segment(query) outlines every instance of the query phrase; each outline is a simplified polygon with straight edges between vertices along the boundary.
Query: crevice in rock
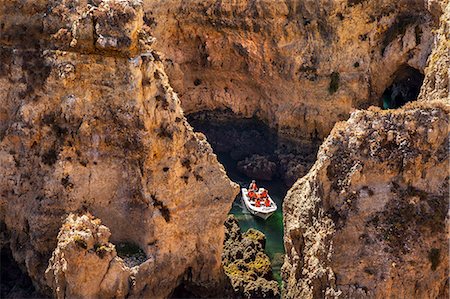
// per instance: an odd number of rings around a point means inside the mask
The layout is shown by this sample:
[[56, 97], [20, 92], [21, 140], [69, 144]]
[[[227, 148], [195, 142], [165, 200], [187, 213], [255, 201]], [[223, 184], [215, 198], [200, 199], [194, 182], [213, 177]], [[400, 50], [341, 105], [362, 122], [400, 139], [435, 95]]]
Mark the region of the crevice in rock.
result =
[[418, 70], [408, 65], [402, 65], [395, 73], [393, 76], [393, 81], [391, 85], [387, 87], [382, 96], [381, 102], [383, 109], [395, 109], [401, 107], [407, 103], [416, 100], [418, 96], [424, 79], [424, 75]]
[[125, 264], [126, 265], [131, 268], [132, 267], [137, 266], [143, 263], [147, 258], [144, 251], [136, 244], [132, 242], [119, 242], [121, 243], [117, 243], [115, 247], [116, 247], [117, 255], [123, 259]]

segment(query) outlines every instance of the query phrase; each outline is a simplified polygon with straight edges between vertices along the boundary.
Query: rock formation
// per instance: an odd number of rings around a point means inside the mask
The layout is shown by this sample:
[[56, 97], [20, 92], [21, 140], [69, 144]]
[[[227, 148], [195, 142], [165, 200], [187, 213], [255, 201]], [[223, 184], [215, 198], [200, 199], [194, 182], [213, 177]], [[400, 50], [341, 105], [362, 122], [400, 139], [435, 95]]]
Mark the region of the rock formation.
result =
[[286, 196], [283, 209], [284, 216], [286, 257], [283, 272], [286, 298], [319, 298], [339, 296], [344, 298], [367, 297], [437, 298], [448, 290], [448, 241], [446, 234], [448, 199], [448, 162], [448, 116], [450, 109], [447, 105], [433, 103], [410, 105], [398, 111], [358, 111], [353, 113], [348, 121], [337, 125], [321, 147], [317, 161], [309, 173], [295, 184]]
[[[0, 40], [0, 222], [8, 234], [1, 246], [9, 246], [14, 258], [28, 274], [39, 291], [59, 297], [72, 296], [104, 296], [166, 297], [185, 277], [192, 286], [200, 285], [206, 289], [215, 284], [221, 270], [221, 256], [223, 240], [223, 223], [238, 189], [228, 178], [202, 134], [194, 133], [184, 117], [177, 96], [170, 86], [158, 53], [151, 49], [152, 38], [143, 22], [144, 11], [139, 1], [15, 1], [0, 2], [1, 29]], [[110, 242], [115, 244], [126, 242], [137, 244], [145, 254], [147, 260], [130, 273], [116, 258], [104, 227], [94, 227], [91, 220], [77, 220], [72, 216], [63, 224], [69, 213], [82, 214], [87, 211], [96, 217], [111, 231]], [[90, 233], [71, 233], [66, 226], [76, 227], [88, 225]], [[107, 250], [103, 259], [90, 252], [98, 244]], [[77, 242], [73, 234], [80, 235], [86, 244], [82, 251], [73, 248]], [[92, 279], [80, 279], [74, 269], [78, 269]], [[121, 275], [114, 277], [108, 275], [113, 270]]]
[[[409, 104], [400, 109], [384, 111], [374, 108], [364, 111], [354, 111], [346, 123], [338, 123], [320, 148], [315, 165], [306, 176], [297, 181], [286, 196], [283, 209], [284, 216], [286, 257], [283, 267], [284, 293], [286, 298], [387, 298], [447, 298], [449, 294], [448, 273], [448, 249], [449, 161], [448, 157], [449, 137], [448, 42], [448, 15], [450, 7], [442, 2], [444, 14], [441, 19], [441, 26], [437, 33], [433, 52], [429, 59], [419, 102]], [[430, 1], [430, 8], [441, 7], [439, 2]]]
[[393, 83], [402, 85], [404, 81], [419, 80], [414, 85], [420, 87], [421, 76], [432, 45], [432, 28], [437, 21], [436, 11], [439, 4], [430, 2], [433, 12], [428, 11], [425, 0], [348, 0], [238, 1], [196, 0], [190, 1], [173, 0], [169, 1], [145, 1], [144, 6], [146, 23], [156, 38], [155, 47], [164, 53], [164, 61], [172, 86], [179, 93], [184, 111], [189, 113], [201, 110], [229, 109], [242, 117], [257, 117], [278, 131], [279, 135], [293, 139], [311, 140], [315, 138], [324, 139], [337, 121], [347, 119], [352, 108], [366, 108], [372, 105], [382, 106], [381, 98], [385, 90]]
[[58, 244], [50, 260], [46, 276], [50, 286], [55, 292], [55, 298], [71, 298], [75, 297], [86, 298], [124, 298], [129, 291], [132, 274], [136, 275], [138, 268], [132, 269], [128, 268], [122, 259], [118, 257], [115, 246], [109, 242], [111, 234], [108, 228], [101, 224], [100, 220], [89, 215], [77, 216], [70, 214], [64, 222], [58, 235]]
[[[231, 282], [234, 296], [256, 297], [279, 296], [277, 285], [270, 275], [270, 263], [263, 252], [264, 239], [256, 230], [241, 235], [234, 220], [228, 218], [223, 265], [224, 221], [239, 187], [228, 179], [204, 135], [194, 132], [182, 113], [224, 111], [238, 117], [259, 119], [270, 127], [270, 135], [230, 131], [216, 140], [217, 148], [229, 153], [244, 173], [254, 176], [260, 173], [267, 179], [280, 174], [289, 184], [305, 174], [312, 163], [318, 143], [328, 135], [310, 172], [296, 183], [286, 197], [284, 208], [286, 258], [283, 270], [286, 298], [361, 297], [389, 297], [422, 298], [448, 297], [448, 223], [449, 47], [450, 9], [448, 0], [290, 0], [270, 1], [170, 0], [0, 0], [0, 244], [3, 258], [14, 258], [12, 277], [29, 282], [17, 272], [16, 264], [28, 275], [35, 287], [21, 291], [8, 284], [8, 295], [29, 296], [165, 298], [180, 284], [195, 296], [219, 295], [224, 270]], [[368, 106], [399, 107], [418, 96], [420, 101], [397, 110], [382, 111]], [[263, 151], [253, 151], [255, 139], [267, 143]]]
[[260, 180], [283, 179], [287, 186], [291, 186], [297, 179], [305, 174], [314, 163], [319, 144], [318, 140], [297, 140], [293, 141], [278, 137], [276, 132], [261, 121], [256, 119], [246, 119], [239, 118], [229, 110], [223, 111], [216, 110], [192, 113], [188, 116], [188, 120], [195, 130], [202, 132], [207, 136], [209, 142], [216, 153], [223, 154], [227, 157], [228, 166], [251, 178]]
[[450, 29], [450, 2], [447, 0], [435, 1], [434, 6], [439, 6], [435, 9], [444, 11], [440, 20], [441, 24], [435, 36], [433, 50], [428, 60], [428, 64], [425, 70], [426, 74], [419, 98], [419, 100], [426, 101], [437, 100], [446, 102], [450, 102], [450, 70], [449, 72], [450, 64], [450, 39], [449, 35]]
[[273, 279], [271, 266], [269, 258], [264, 252], [265, 246], [265, 236], [259, 231], [255, 229], [248, 229], [245, 233], [241, 233], [238, 222], [233, 215], [229, 215], [225, 223], [225, 236], [223, 258], [223, 262], [224, 270], [231, 284], [232, 290], [230, 297], [241, 298], [279, 298], [280, 294], [277, 282]]

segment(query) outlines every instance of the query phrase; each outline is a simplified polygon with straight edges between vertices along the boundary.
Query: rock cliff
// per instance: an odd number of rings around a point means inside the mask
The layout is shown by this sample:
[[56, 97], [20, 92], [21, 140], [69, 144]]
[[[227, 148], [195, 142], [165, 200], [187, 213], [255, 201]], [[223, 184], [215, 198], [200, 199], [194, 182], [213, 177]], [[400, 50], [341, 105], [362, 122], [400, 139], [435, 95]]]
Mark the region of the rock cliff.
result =
[[286, 298], [319, 298], [340, 296], [344, 298], [357, 298], [361, 297], [378, 298], [392, 297], [405, 298], [436, 298], [448, 293], [448, 240], [446, 236], [448, 201], [449, 197], [448, 144], [449, 137], [448, 124], [449, 105], [432, 103], [410, 105], [398, 111], [379, 111], [375, 110], [354, 112], [346, 123], [338, 123], [320, 149], [317, 162], [306, 176], [296, 182], [286, 196], [283, 209], [284, 216], [286, 257], [283, 269]]
[[450, 39], [449, 35], [450, 31], [450, 2], [446, 1], [438, 1], [432, 6], [437, 6], [444, 11], [440, 20], [441, 24], [435, 35], [433, 50], [428, 59], [428, 64], [425, 70], [426, 74], [419, 98], [419, 100], [424, 101], [438, 100], [446, 102], [450, 102], [450, 74], [449, 70], [450, 66]]
[[442, 13], [440, 27], [435, 37], [433, 51], [429, 58], [419, 102], [408, 104], [401, 109], [381, 111], [376, 108], [352, 113], [347, 122], [338, 123], [320, 148], [315, 165], [306, 176], [298, 180], [286, 196], [283, 209], [284, 216], [286, 257], [283, 269], [285, 298], [447, 298], [449, 294], [448, 271], [448, 239], [449, 171], [448, 167], [449, 125], [448, 55], [449, 47], [447, 39], [449, 31], [448, 20], [450, 9], [447, 1], [428, 1], [428, 7], [435, 17]]
[[[335, 1], [323, 0], [243, 1], [197, 0], [191, 1], [172, 0], [168, 1], [144, 1], [146, 23], [156, 38], [155, 47], [165, 54], [164, 62], [174, 89], [179, 93], [184, 111], [189, 113], [201, 110], [229, 109], [242, 117], [257, 117], [278, 131], [279, 135], [298, 140], [324, 139], [337, 121], [346, 120], [353, 108], [366, 108], [371, 105], [382, 106], [381, 98], [387, 89], [388, 96], [398, 88], [407, 97], [400, 102], [416, 99], [421, 84], [423, 70], [432, 45], [432, 28], [437, 22], [437, 14], [429, 11], [425, 0], [341, 0]], [[433, 11], [439, 11], [437, 1], [429, 1]]]
[[[144, 23], [144, 12], [140, 1], [1, 1], [0, 68], [0, 221], [5, 228], [1, 246], [9, 246], [14, 258], [30, 277], [39, 291], [59, 297], [106, 296], [167, 297], [183, 279], [193, 286], [202, 285], [205, 289], [215, 285], [220, 273], [223, 238], [223, 224], [238, 188], [229, 180], [202, 134], [195, 133], [184, 118], [178, 98], [170, 86], [158, 53], [152, 50], [152, 39]], [[72, 252], [68, 248], [76, 243], [68, 229], [79, 221], [68, 213], [83, 214], [87, 212], [98, 218], [111, 232], [108, 240], [105, 227], [88, 229], [93, 233], [83, 251]], [[116, 260], [114, 251], [109, 249], [122, 242], [133, 243], [144, 253], [146, 259], [131, 272]], [[101, 262], [89, 251], [98, 244], [108, 249]], [[121, 274], [113, 279], [105, 270], [106, 266]], [[85, 271], [87, 277], [64, 267]]]

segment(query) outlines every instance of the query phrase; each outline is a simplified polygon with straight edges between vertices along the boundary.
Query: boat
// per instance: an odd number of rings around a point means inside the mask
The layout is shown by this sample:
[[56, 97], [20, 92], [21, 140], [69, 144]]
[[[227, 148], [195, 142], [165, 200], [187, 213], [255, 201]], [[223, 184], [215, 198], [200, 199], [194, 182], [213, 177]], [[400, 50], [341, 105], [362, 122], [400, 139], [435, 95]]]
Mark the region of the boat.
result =
[[[250, 213], [261, 218], [265, 220], [269, 218], [277, 209], [277, 205], [276, 204], [268, 194], [268, 198], [270, 202], [270, 206], [265, 206], [263, 202], [260, 207], [256, 207], [255, 201], [251, 201], [248, 195], [248, 189], [246, 188], [241, 188], [242, 198], [243, 201], [245, 206]], [[257, 191], [258, 194], [262, 192], [264, 188], [259, 188], [258, 193]]]

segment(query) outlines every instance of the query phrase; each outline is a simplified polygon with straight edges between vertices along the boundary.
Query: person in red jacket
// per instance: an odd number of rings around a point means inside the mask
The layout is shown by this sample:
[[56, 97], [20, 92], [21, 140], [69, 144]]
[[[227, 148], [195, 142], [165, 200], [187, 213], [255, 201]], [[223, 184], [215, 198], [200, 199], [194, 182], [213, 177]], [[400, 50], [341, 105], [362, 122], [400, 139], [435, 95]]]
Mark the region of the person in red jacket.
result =
[[251, 189], [248, 193], [248, 198], [249, 196], [250, 201], [254, 201], [257, 197], [257, 194], [252, 190]]
[[268, 193], [267, 189], [263, 189], [260, 195], [261, 199], [264, 199], [268, 198]]
[[263, 189], [260, 195], [260, 199], [265, 201], [264, 202], [264, 203], [266, 207], [270, 207], [270, 201], [268, 196], [268, 192], [267, 189]]
[[256, 184], [255, 180], [252, 180], [252, 181], [249, 187], [249, 190], [258, 191], [258, 188]]

